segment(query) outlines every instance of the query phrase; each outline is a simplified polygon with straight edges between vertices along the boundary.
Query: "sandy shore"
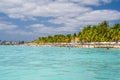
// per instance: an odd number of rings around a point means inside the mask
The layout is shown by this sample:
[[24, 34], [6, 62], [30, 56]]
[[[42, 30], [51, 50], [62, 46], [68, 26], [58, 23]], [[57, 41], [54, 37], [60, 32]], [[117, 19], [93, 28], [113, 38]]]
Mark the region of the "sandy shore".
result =
[[116, 43], [117, 42], [94, 42], [90, 43], [43, 43], [39, 44], [33, 43], [26, 43], [22, 45], [31, 46], [43, 46], [56, 47], [74, 47], [87, 48], [120, 48], [120, 42]]

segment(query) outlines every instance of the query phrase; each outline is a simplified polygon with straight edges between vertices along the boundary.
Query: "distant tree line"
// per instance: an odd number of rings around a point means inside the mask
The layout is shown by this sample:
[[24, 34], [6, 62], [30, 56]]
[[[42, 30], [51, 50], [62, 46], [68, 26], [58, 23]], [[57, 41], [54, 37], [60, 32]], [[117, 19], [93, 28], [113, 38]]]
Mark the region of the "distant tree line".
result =
[[68, 43], [71, 42], [75, 42], [76, 40], [77, 39], [78, 39], [77, 42], [116, 42], [120, 41], [120, 24], [115, 24], [111, 26], [109, 26], [108, 22], [105, 21], [97, 25], [89, 25], [83, 28], [80, 32], [72, 34], [62, 35], [64, 34], [53, 35], [55, 36], [40, 37], [36, 40], [32, 41], [39, 44], [40, 43], [60, 43], [64, 42]]

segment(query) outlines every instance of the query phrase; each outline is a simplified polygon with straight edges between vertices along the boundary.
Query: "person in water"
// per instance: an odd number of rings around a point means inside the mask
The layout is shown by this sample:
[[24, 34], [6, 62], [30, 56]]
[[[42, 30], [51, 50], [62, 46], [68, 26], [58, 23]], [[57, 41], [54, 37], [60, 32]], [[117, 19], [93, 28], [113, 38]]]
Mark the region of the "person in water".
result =
[[66, 46], [70, 49], [70, 45]]
[[105, 48], [108, 50], [109, 50], [109, 47]]

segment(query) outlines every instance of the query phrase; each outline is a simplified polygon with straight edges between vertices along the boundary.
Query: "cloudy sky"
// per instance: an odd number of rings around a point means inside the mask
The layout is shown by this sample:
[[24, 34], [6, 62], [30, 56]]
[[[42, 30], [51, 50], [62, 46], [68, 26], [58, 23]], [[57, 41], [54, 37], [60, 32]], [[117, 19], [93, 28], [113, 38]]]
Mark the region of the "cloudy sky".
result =
[[81, 30], [84, 26], [89, 25], [94, 25], [106, 20], [112, 24], [116, 23], [120, 23], [120, 0], [0, 0], [0, 40], [24, 40], [28, 41], [33, 40], [40, 36], [44, 36], [58, 34], [64, 34], [77, 32]]

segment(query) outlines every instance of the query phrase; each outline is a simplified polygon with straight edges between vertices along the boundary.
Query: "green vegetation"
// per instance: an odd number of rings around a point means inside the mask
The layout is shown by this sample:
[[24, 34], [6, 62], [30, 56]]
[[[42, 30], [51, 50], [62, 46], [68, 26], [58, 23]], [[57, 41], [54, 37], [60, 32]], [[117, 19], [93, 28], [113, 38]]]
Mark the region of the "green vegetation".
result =
[[34, 42], [39, 44], [40, 43], [56, 43], [67, 42], [65, 43], [74, 42], [111, 42], [115, 41], [116, 42], [120, 41], [120, 24], [114, 24], [113, 26], [109, 26], [108, 24], [109, 23], [105, 21], [97, 25], [92, 26], [90, 25], [83, 28], [82, 31], [81, 31], [78, 33], [76, 34], [75, 32], [73, 35], [69, 34], [65, 35], [60, 34], [52, 36], [44, 37], [40, 37], [36, 40], [32, 42]]

